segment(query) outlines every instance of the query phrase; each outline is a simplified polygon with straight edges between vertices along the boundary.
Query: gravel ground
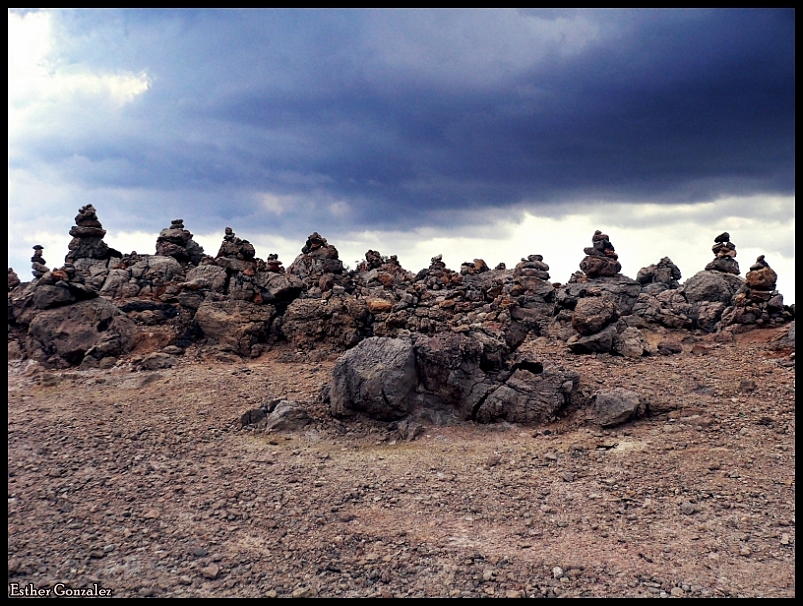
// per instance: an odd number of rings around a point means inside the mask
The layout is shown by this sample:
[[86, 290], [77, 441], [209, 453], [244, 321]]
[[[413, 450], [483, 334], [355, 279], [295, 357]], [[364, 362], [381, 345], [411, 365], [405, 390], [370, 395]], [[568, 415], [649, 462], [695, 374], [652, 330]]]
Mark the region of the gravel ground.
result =
[[[756, 331], [733, 343], [718, 343], [708, 336], [685, 340], [682, 354], [638, 359], [578, 356], [543, 340], [527, 342], [533, 355], [581, 373], [583, 390], [620, 386], [638, 392], [651, 408], [647, 418], [603, 431], [580, 409], [551, 425], [528, 427], [508, 424], [429, 426], [413, 441], [403, 441], [383, 423], [332, 419], [315, 397], [334, 365], [334, 358], [315, 361], [291, 351], [275, 350], [248, 362], [191, 350], [174, 369], [138, 372], [129, 362], [110, 370], [48, 372], [28, 362], [8, 366], [8, 587], [102, 587], [119, 596], [233, 596], [452, 597], [697, 596], [792, 597], [795, 593], [795, 360], [769, 346], [769, 331]], [[303, 402], [314, 423], [294, 433], [241, 430], [235, 422], [244, 411], [276, 396]]]

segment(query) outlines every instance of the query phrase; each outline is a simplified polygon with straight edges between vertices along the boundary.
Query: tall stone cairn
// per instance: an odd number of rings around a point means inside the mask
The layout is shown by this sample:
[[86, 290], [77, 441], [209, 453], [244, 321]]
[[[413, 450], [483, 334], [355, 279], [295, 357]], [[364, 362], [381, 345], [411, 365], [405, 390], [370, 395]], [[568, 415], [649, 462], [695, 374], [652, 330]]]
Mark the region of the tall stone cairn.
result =
[[82, 207], [75, 218], [76, 225], [72, 227], [69, 233], [73, 238], [68, 247], [69, 251], [65, 259], [66, 263], [73, 263], [77, 260], [87, 258], [91, 259], [104, 260], [109, 258], [112, 251], [103, 240], [106, 233], [97, 217], [96, 210], [91, 203]]
[[46, 261], [43, 256], [43, 246], [38, 244], [33, 247], [34, 253], [31, 258], [32, 266], [32, 273], [35, 279], [39, 279], [50, 270], [46, 267]]
[[736, 255], [736, 247], [730, 240], [730, 233], [724, 232], [715, 238], [715, 243], [712, 248], [715, 255], [715, 259], [706, 265], [705, 270], [710, 270], [737, 275], [741, 272], [738, 263], [735, 259]]

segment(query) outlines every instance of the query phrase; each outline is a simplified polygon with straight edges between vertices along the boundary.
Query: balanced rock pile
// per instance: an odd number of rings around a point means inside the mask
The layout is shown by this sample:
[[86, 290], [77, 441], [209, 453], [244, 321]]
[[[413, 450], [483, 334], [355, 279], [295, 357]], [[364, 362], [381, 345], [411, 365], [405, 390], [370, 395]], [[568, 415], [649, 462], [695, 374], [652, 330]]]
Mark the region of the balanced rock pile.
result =
[[725, 309], [722, 316], [721, 324], [726, 326], [735, 324], [744, 325], [756, 324], [761, 325], [776, 325], [785, 323], [793, 319], [792, 312], [784, 307], [782, 295], [776, 290], [777, 274], [768, 264], [764, 255], [760, 255], [745, 276], [745, 285], [739, 289], [733, 300], [733, 305]]
[[301, 253], [286, 270], [288, 274], [296, 276], [306, 284], [310, 285], [306, 292], [306, 296], [313, 298], [320, 298], [325, 292], [330, 291], [336, 285], [342, 285], [344, 269], [337, 250], [334, 246], [328, 243], [326, 239], [317, 232], [313, 232], [307, 239]]
[[31, 258], [32, 266], [32, 273], [35, 279], [39, 279], [50, 270], [45, 266], [46, 261], [43, 257], [43, 247], [38, 244], [33, 247], [34, 253]]
[[[777, 276], [761, 256], [743, 281], [738, 275], [734, 246], [726, 232], [716, 238], [714, 262], [680, 286], [680, 271], [668, 257], [639, 271], [637, 281], [621, 274], [617, 255], [608, 235], [596, 230], [577, 271], [565, 285], [550, 283], [549, 267], [541, 255], [528, 255], [510, 271], [500, 264], [492, 271], [482, 258], [463, 263], [459, 272], [449, 269], [440, 254], [416, 274], [404, 269], [396, 258], [370, 249], [354, 271], [346, 271], [335, 247], [316, 231], [309, 236], [300, 253], [286, 271], [275, 253], [258, 260], [254, 246], [227, 227], [216, 258], [206, 255], [179, 218], [158, 234], [155, 255], [118, 253], [103, 243], [105, 232], [92, 205], [86, 205], [78, 212], [68, 255], [62, 268], [48, 270], [40, 246], [33, 247], [33, 281], [23, 283], [9, 267], [9, 349], [52, 366], [110, 364], [139, 340], [171, 356], [191, 345], [251, 357], [278, 343], [286, 341], [302, 352], [317, 349], [323, 355], [350, 348], [371, 336], [406, 339], [414, 345], [421, 392], [428, 398], [461, 408], [460, 418], [524, 418], [533, 413], [506, 388], [522, 394], [546, 377], [523, 368], [502, 377], [513, 356], [527, 335], [546, 335], [566, 341], [575, 352], [612, 353], [635, 357], [651, 352], [640, 330], [699, 329], [709, 331], [777, 325], [794, 319], [794, 308], [786, 306], [776, 288]], [[441, 392], [445, 375], [436, 369], [457, 350], [470, 353], [482, 373], [467, 382], [485, 386], [469, 398]], [[473, 398], [482, 392], [489, 396], [477, 410]]]
[[203, 249], [198, 243], [193, 240], [193, 234], [184, 228], [183, 219], [175, 219], [171, 221], [171, 226], [162, 230], [159, 235], [156, 242], [156, 255], [173, 257], [183, 265], [190, 263], [197, 266], [201, 261], [204, 255]]
[[678, 288], [681, 275], [680, 269], [673, 263], [669, 257], [665, 257], [660, 260], [658, 264], [652, 264], [639, 270], [636, 280], [642, 285], [644, 292], [651, 294], [656, 294], [667, 289], [674, 289]]
[[600, 230], [596, 230], [592, 238], [592, 247], [588, 247], [583, 250], [586, 256], [580, 263], [580, 267], [587, 277], [592, 279], [603, 276], [609, 277], [617, 275], [621, 270], [621, 265], [618, 261], [618, 256], [607, 234], [603, 234]]
[[724, 232], [715, 238], [715, 243], [712, 249], [716, 255], [714, 260], [706, 265], [705, 270], [699, 272], [686, 281], [682, 288], [682, 293], [690, 307], [689, 316], [693, 322], [694, 327], [709, 332], [715, 332], [720, 326], [720, 320], [725, 309], [731, 305], [736, 294], [743, 286], [744, 282], [739, 276], [739, 265], [735, 259], [736, 247], [730, 240], [730, 233]]
[[252, 244], [248, 240], [244, 240], [237, 237], [231, 227], [226, 227], [225, 229], [223, 241], [216, 256], [217, 259], [231, 259], [243, 261], [252, 261], [255, 257], [255, 250]]
[[730, 240], [730, 233], [724, 232], [715, 238], [715, 243], [712, 248], [716, 258], [704, 267], [707, 270], [713, 270], [736, 275], [740, 273], [738, 262], [735, 260], [736, 254], [736, 247]]
[[91, 203], [82, 207], [75, 218], [76, 225], [71, 228], [69, 234], [74, 237], [68, 246], [69, 252], [65, 260], [73, 264], [82, 259], [105, 260], [111, 256], [122, 257], [120, 253], [110, 248], [103, 240], [106, 233], [97, 217], [96, 210]]
[[621, 318], [630, 314], [642, 290], [641, 284], [619, 273], [622, 268], [608, 236], [597, 229], [592, 237], [592, 246], [584, 249], [586, 256], [580, 262], [581, 272], [575, 272], [567, 284], [556, 290], [553, 320], [548, 329], [552, 336], [566, 340], [570, 348], [577, 353], [625, 353], [632, 356], [641, 356], [645, 351], [644, 340], [637, 328], [629, 327]]

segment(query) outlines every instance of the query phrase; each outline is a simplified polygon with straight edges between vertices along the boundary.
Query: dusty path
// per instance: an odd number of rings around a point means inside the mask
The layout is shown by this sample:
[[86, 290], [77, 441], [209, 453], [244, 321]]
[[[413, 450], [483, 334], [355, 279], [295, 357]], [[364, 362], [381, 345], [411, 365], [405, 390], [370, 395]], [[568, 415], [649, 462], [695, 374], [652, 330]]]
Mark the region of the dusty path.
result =
[[534, 351], [580, 371], [587, 386], [622, 386], [639, 392], [653, 404], [652, 417], [604, 433], [584, 423], [582, 410], [550, 427], [476, 426], [428, 427], [415, 442], [396, 442], [383, 423], [331, 420], [320, 406], [309, 409], [316, 422], [298, 434], [268, 434], [235, 429], [231, 422], [269, 396], [312, 401], [334, 362], [309, 362], [276, 352], [236, 365], [189, 359], [170, 371], [134, 372], [126, 367], [105, 371], [44, 372], [22, 365], [8, 368], [8, 523], [9, 583], [50, 587], [60, 581], [73, 588], [98, 584], [120, 596], [474, 596], [631, 596], [661, 594], [696, 596], [795, 596], [795, 462], [794, 365], [761, 342], [724, 345], [708, 342], [684, 354], [640, 359], [578, 357], [555, 346], [530, 344]]

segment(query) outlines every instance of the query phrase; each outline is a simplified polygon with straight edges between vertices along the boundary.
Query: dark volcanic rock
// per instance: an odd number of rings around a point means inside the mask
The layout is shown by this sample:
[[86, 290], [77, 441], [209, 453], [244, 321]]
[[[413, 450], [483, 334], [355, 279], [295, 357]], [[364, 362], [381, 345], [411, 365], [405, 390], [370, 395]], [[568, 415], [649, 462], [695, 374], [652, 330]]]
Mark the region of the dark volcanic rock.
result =
[[116, 357], [128, 351], [134, 343], [135, 325], [111, 303], [100, 298], [38, 312], [30, 323], [25, 340], [25, 348], [28, 356], [47, 365], [59, 365], [60, 361], [70, 365], [79, 364], [87, 355], [99, 359], [109, 356]]
[[193, 240], [193, 234], [184, 228], [183, 219], [175, 219], [171, 221], [171, 226], [162, 230], [157, 238], [156, 247], [156, 255], [172, 257], [183, 264], [191, 263], [195, 265], [199, 264], [204, 256], [203, 248], [199, 244]]
[[732, 274], [715, 271], [705, 270], [694, 275], [685, 282], [682, 289], [687, 302], [693, 305], [704, 302], [716, 302], [728, 304], [732, 301], [733, 297], [743, 284], [743, 280]]
[[265, 429], [271, 431], [296, 431], [302, 429], [311, 423], [312, 421], [305, 409], [298, 402], [287, 400], [280, 400], [275, 406], [267, 418], [265, 424]]
[[418, 383], [413, 345], [407, 340], [373, 337], [364, 340], [339, 358], [332, 374], [333, 379], [330, 393], [331, 409], [334, 414], [341, 415], [362, 412], [375, 419], [386, 420], [396, 420], [405, 416], [414, 408], [416, 387]]
[[337, 350], [344, 350], [354, 346], [367, 336], [370, 336], [370, 315], [365, 301], [342, 295], [336, 295], [327, 300], [319, 299], [296, 299], [287, 308], [281, 319], [281, 325], [277, 328], [286, 339], [297, 347], [304, 349], [308, 349], [325, 344]]
[[570, 400], [571, 395], [579, 385], [579, 374], [548, 368], [540, 371], [535, 367], [536, 372], [523, 367], [515, 370], [505, 383], [492, 391], [478, 407], [474, 415], [475, 420], [482, 423], [487, 423], [499, 420], [520, 423], [544, 422], [555, 419], [557, 414]]
[[619, 313], [614, 302], [603, 296], [595, 296], [581, 299], [576, 304], [572, 318], [572, 325], [581, 336], [588, 336], [600, 331], [612, 322], [618, 319]]
[[644, 286], [651, 284], [659, 284], [669, 288], [677, 288], [681, 275], [680, 269], [673, 263], [669, 257], [665, 257], [660, 260], [658, 264], [653, 264], [639, 270], [636, 280]]
[[21, 284], [19, 277], [13, 269], [14, 268], [8, 267], [8, 290], [9, 292]]

